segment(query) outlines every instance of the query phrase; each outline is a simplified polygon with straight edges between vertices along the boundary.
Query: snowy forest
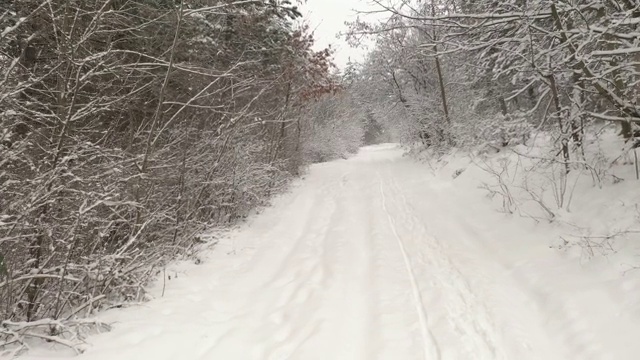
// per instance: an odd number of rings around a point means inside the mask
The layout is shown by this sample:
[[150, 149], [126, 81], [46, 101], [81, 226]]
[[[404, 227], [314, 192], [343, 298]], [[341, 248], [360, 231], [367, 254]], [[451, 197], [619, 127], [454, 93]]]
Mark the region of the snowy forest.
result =
[[[207, 229], [234, 226], [288, 188], [291, 181], [304, 175], [309, 164], [350, 157], [363, 145], [399, 142], [414, 158], [439, 167], [453, 151], [468, 151], [493, 182], [484, 184], [484, 190], [501, 204], [501, 211], [549, 223], [571, 210], [576, 185], [585, 179], [593, 188], [640, 179], [636, 148], [640, 146], [640, 42], [640, 6], [635, 0], [374, 0], [384, 21], [369, 21], [364, 11], [343, 35], [353, 47], [369, 46], [365, 60], [339, 69], [332, 63], [333, 50], [315, 48], [313, 30], [303, 21], [298, 2], [290, 0], [3, 0], [0, 14], [0, 350], [26, 347], [28, 339], [37, 338], [74, 348], [78, 332], [109, 326], [85, 319], [95, 312], [145, 300], [145, 286], [172, 260], [191, 257], [210, 240], [200, 235]], [[502, 161], [483, 162], [482, 154], [506, 154]], [[514, 180], [513, 173], [521, 171], [526, 175]]]
[[[408, 1], [393, 2], [376, 0], [378, 11], [388, 15], [385, 21], [369, 22], [360, 19], [351, 23], [346, 37], [355, 46], [372, 40], [373, 44], [364, 62], [348, 64], [344, 74], [349, 92], [358, 98], [366, 117], [372, 119], [364, 129], [384, 129], [385, 137], [406, 145], [416, 157], [431, 162], [446, 163], [446, 155], [461, 149], [476, 155], [501, 152], [508, 153], [499, 161], [490, 162], [481, 156], [472, 161], [493, 178], [493, 184], [483, 184], [492, 197], [501, 198], [504, 212], [517, 213], [536, 219], [554, 220], [559, 211], [569, 210], [576, 186], [586, 176], [596, 188], [618, 183], [626, 179], [640, 180], [637, 150], [640, 145], [640, 104], [640, 33], [638, 29], [640, 6], [636, 2], [623, 0], [601, 1]], [[535, 211], [526, 211], [523, 202], [534, 202]], [[522, 179], [516, 179], [519, 170], [525, 174]], [[516, 192], [523, 192], [524, 199], [518, 199]]]
[[403, 125], [393, 127], [405, 141], [418, 140], [433, 146], [470, 146], [486, 140], [498, 146], [525, 142], [532, 129], [553, 132], [560, 161], [568, 164], [582, 161], [583, 139], [594, 126], [607, 122], [617, 124], [621, 138], [632, 139], [637, 133], [632, 124], [639, 121], [638, 104], [638, 35], [637, 31], [638, 5], [629, 1], [522, 1], [407, 1], [396, 7], [377, 2], [391, 17], [381, 24], [355, 22], [349, 35], [355, 44], [364, 36], [374, 36], [375, 45], [364, 64], [353, 64], [347, 71], [356, 74], [358, 85], [365, 90], [354, 90], [365, 95], [372, 111], [382, 121], [397, 121]]
[[118, 1], [4, 1], [1, 11], [0, 66], [0, 314], [0, 338], [4, 342], [20, 341], [18, 334], [30, 333], [30, 327], [49, 327], [49, 336], [56, 336], [74, 319], [106, 305], [142, 299], [144, 283], [168, 260], [185, 255], [202, 240], [197, 236], [205, 226], [232, 224], [277, 193], [298, 174], [314, 134], [330, 138], [325, 124], [313, 124], [305, 106], [322, 95], [335, 92], [338, 86], [330, 72], [330, 50], [312, 51], [313, 38], [307, 28], [293, 24], [302, 15], [290, 1]]

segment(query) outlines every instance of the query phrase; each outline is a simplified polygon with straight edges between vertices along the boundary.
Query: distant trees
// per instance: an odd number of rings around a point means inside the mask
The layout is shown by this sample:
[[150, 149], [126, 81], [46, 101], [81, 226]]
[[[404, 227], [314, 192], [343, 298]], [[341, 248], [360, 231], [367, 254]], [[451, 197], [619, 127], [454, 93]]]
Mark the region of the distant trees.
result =
[[349, 88], [340, 88], [336, 92], [325, 94], [312, 103], [309, 103], [305, 110], [305, 115], [314, 119], [305, 132], [305, 145], [303, 150], [306, 157], [313, 162], [322, 162], [344, 157], [357, 152], [364, 139], [365, 124], [364, 109], [353, 94], [346, 90]]
[[572, 152], [579, 154], [585, 129], [593, 120], [619, 123], [621, 137], [628, 139], [633, 137], [633, 124], [640, 121], [640, 108], [638, 104], [638, 49], [637, 36], [640, 11], [636, 3], [621, 0], [589, 3], [564, 0], [447, 1], [433, 0], [402, 1], [395, 7], [384, 1], [376, 2], [389, 13], [389, 21], [377, 25], [358, 23], [352, 27], [352, 35], [370, 34], [376, 37], [376, 46], [365, 69], [384, 82], [392, 103], [402, 104], [419, 128], [436, 126], [431, 132], [452, 144], [463, 145], [478, 137], [506, 144], [521, 138], [518, 132], [527, 128], [523, 122], [555, 131], [562, 161], [570, 161]]
[[[0, 210], [0, 343], [19, 343], [45, 323], [51, 336], [69, 337], [59, 325], [99, 307], [101, 303], [114, 303], [143, 296], [142, 284], [167, 260], [198, 244], [195, 236], [207, 225], [233, 222], [277, 192], [304, 165], [303, 150], [313, 119], [302, 115], [307, 102], [336, 89], [330, 73], [330, 51], [314, 51], [308, 29], [294, 26], [294, 20], [301, 16], [295, 5], [287, 0], [236, 0], [156, 1], [136, 0], [44, 1], [20, 0], [4, 3], [0, 13]], [[15, 324], [50, 318], [34, 327]]]

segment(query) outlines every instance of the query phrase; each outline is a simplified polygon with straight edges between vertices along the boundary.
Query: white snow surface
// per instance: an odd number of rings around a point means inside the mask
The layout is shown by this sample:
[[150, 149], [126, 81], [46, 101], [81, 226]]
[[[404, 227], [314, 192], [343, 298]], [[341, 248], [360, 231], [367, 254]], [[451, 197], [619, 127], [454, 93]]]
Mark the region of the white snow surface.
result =
[[[397, 145], [387, 144], [363, 148], [357, 157], [316, 165], [289, 192], [203, 255], [203, 263], [181, 262], [168, 267], [164, 296], [162, 279], [149, 289], [156, 298], [142, 305], [102, 312], [97, 319], [113, 324], [113, 331], [89, 337], [90, 348], [78, 358], [83, 360], [204, 359], [238, 360], [265, 359], [337, 360], [382, 359], [404, 360], [535, 359], [637, 359], [640, 352], [640, 271], [626, 271], [634, 257], [602, 257], [588, 261], [548, 246], [560, 231], [559, 227], [497, 212], [479, 187], [471, 169], [458, 178], [434, 175], [426, 166], [412, 161]], [[64, 352], [38, 348], [24, 358], [38, 359], [70, 356]]]

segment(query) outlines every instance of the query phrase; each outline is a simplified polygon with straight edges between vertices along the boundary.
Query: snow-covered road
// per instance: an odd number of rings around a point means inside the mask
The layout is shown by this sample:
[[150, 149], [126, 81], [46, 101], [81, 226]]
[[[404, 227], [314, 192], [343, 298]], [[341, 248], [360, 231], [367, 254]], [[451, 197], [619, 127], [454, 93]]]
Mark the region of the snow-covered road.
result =
[[[230, 360], [299, 359], [303, 360], [438, 359], [464, 360], [477, 359], [624, 359], [639, 329], [633, 319], [616, 319], [620, 334], [609, 334], [608, 317], [615, 316], [615, 291], [569, 292], [575, 279], [556, 259], [544, 240], [536, 247], [523, 238], [532, 230], [502, 221], [504, 216], [465, 199], [465, 193], [457, 191], [452, 182], [437, 181], [423, 167], [402, 156], [402, 151], [391, 144], [365, 148], [353, 159], [314, 165], [305, 179], [207, 255], [203, 264], [181, 264], [169, 271], [164, 295], [140, 307], [111, 311], [101, 315], [106, 321], [115, 322], [114, 331], [90, 338], [93, 347], [80, 359], [159, 360], [221, 359]], [[525, 254], [518, 245], [501, 245], [499, 241], [509, 234], [527, 244]], [[156, 283], [156, 296], [163, 285]]]

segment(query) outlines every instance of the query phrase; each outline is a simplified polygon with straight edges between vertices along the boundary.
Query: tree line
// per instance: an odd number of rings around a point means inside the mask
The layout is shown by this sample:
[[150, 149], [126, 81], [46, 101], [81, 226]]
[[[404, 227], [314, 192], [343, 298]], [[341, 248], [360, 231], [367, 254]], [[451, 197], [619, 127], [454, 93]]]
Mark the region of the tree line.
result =
[[144, 298], [143, 285], [170, 259], [184, 255], [202, 241], [198, 236], [207, 226], [225, 226], [245, 217], [249, 211], [264, 204], [302, 170], [315, 127], [307, 109], [323, 94], [334, 94], [339, 88], [331, 66], [331, 50], [313, 51], [313, 37], [308, 27], [300, 25], [299, 4], [286, 0], [14, 0], [0, 3], [0, 344], [24, 345], [29, 336], [63, 341], [75, 336], [68, 325], [96, 309]]
[[627, 143], [626, 151], [638, 145], [632, 140], [638, 133], [634, 124], [640, 122], [639, 90], [640, 50], [638, 27], [640, 23], [640, 4], [626, 0], [594, 1], [556, 0], [413, 0], [391, 1], [376, 0], [380, 11], [388, 15], [383, 22], [354, 21], [348, 36], [356, 43], [363, 37], [374, 38], [374, 47], [364, 64], [352, 64], [361, 81], [368, 83], [366, 94], [371, 104], [386, 104], [375, 111], [397, 114], [401, 136], [408, 141], [421, 140], [430, 144], [443, 144], [447, 146], [464, 146], [486, 141], [502, 146], [518, 143], [534, 128], [553, 133], [560, 161], [567, 163], [581, 160], [583, 140], [594, 124], [612, 123], [619, 127], [618, 133]]

